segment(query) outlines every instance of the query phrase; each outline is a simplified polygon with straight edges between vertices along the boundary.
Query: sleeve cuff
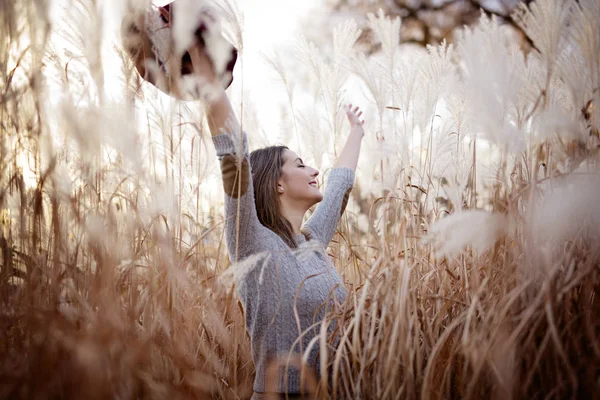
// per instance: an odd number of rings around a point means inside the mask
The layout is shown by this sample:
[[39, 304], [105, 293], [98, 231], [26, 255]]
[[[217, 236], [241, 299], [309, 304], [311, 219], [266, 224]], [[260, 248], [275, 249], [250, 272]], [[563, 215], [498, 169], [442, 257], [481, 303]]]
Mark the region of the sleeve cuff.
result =
[[[240, 150], [239, 141], [240, 138], [234, 133], [223, 133], [211, 137], [218, 157], [230, 154], [238, 154], [239, 150]], [[242, 141], [242, 145], [241, 147], [243, 156], [248, 155], [248, 145], [246, 133], [242, 131], [241, 137]]]

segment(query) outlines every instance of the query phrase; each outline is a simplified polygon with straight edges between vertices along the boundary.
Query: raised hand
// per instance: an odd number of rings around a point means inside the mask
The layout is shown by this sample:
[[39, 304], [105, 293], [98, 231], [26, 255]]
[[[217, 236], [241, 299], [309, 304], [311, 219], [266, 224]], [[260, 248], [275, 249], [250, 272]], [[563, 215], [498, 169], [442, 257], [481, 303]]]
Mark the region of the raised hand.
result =
[[351, 104], [343, 106], [351, 128], [350, 133], [335, 165], [335, 167], [344, 167], [352, 169], [354, 172], [356, 169], [357, 163], [360, 152], [361, 144], [364, 134], [363, 125], [365, 120], [361, 120], [362, 112], [357, 106], [353, 108]]
[[363, 125], [365, 121], [360, 119], [362, 115], [362, 111], [360, 110], [358, 106], [352, 107], [352, 103], [344, 106], [345, 112], [351, 127], [351, 131], [356, 131], [360, 132], [361, 136], [364, 135]]

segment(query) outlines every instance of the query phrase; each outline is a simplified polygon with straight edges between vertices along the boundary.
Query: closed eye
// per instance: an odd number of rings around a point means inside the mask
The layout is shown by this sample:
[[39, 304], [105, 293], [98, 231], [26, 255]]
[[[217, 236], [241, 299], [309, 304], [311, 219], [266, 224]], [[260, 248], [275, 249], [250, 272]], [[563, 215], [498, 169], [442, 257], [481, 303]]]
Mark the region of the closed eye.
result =
[[300, 168], [305, 168], [305, 165], [301, 164], [297, 166]]

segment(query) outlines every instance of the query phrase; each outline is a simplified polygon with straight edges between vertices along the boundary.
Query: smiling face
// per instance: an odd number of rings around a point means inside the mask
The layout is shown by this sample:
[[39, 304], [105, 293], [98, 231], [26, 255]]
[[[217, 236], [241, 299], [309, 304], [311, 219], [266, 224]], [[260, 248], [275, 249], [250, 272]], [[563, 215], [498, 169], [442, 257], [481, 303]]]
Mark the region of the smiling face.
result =
[[286, 148], [283, 155], [284, 163], [281, 169], [281, 174], [278, 180], [278, 190], [281, 200], [286, 200], [295, 203], [299, 203], [305, 205], [307, 209], [311, 207], [322, 200], [323, 196], [319, 190], [317, 182], [317, 178], [319, 171], [311, 167], [305, 165], [300, 157], [294, 152]]

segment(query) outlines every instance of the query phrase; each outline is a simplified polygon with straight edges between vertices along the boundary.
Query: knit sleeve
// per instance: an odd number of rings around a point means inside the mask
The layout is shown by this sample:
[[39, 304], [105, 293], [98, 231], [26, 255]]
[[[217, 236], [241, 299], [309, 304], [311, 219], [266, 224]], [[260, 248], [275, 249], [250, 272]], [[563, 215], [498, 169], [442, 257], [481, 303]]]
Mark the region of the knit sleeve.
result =
[[333, 168], [328, 178], [323, 200], [320, 203], [313, 214], [303, 227], [303, 231], [312, 239], [316, 239], [325, 246], [329, 244], [335, 232], [341, 216], [345, 209], [354, 180], [354, 172], [351, 168]]
[[[212, 138], [220, 163], [223, 185], [225, 193], [225, 232], [227, 248], [232, 261], [236, 262], [236, 254], [240, 259], [256, 252], [261, 251], [260, 244], [257, 238], [259, 232], [264, 229], [258, 218], [256, 210], [246, 134], [242, 132], [239, 138], [230, 133], [225, 133], [213, 136]], [[241, 153], [241, 157], [237, 156]]]

